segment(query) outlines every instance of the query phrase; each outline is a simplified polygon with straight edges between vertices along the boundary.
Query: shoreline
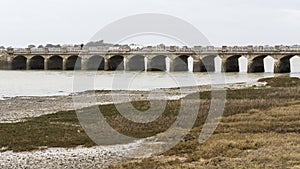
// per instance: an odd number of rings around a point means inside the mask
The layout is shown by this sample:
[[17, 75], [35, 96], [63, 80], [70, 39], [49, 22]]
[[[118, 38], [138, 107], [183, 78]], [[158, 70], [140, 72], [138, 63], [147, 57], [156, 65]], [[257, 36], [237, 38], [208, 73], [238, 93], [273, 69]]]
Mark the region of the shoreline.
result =
[[[199, 91], [211, 91], [212, 89], [210, 85], [203, 85], [199, 86], [192, 86], [177, 88], [165, 88], [146, 91], [139, 90], [135, 91], [117, 90], [109, 91], [111, 90], [103, 90], [89, 91], [70, 94], [66, 96], [18, 96], [9, 98], [4, 100], [0, 100], [0, 123], [14, 123], [24, 121], [29, 118], [37, 117], [42, 115], [51, 114], [61, 111], [75, 110], [74, 106], [73, 97], [85, 97], [89, 100], [96, 100], [96, 102], [88, 102], [76, 105], [76, 109], [79, 106], [82, 108], [97, 105], [104, 105], [116, 103], [120, 103], [133, 101], [156, 100], [177, 100], [189, 94]], [[254, 82], [234, 83], [222, 85], [213, 85], [217, 89], [225, 89], [223, 90], [232, 89], [239, 89], [256, 86], [263, 86], [266, 84], [259, 82]], [[122, 96], [123, 100], [116, 102], [113, 96]], [[130, 98], [126, 98], [127, 95]]]

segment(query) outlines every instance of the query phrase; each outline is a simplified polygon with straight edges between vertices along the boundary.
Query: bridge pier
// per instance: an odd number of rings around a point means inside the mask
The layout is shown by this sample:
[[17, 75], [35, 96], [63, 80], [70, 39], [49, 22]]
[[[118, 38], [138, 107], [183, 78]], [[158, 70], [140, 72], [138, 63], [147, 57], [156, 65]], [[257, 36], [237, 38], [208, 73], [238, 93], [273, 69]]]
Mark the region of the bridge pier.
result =
[[252, 60], [248, 59], [247, 72], [248, 73], [254, 73], [254, 71], [253, 60], [251, 59]]
[[63, 63], [62, 70], [66, 70], [67, 68], [65, 67], [67, 67], [66, 63], [67, 65], [67, 59], [65, 58], [63, 58]]
[[44, 61], [44, 70], [48, 70], [48, 58], [45, 58]]
[[129, 58], [128, 60], [125, 56], [123, 59], [123, 66], [124, 66], [123, 70], [128, 71], [130, 71], [130, 67], [128, 66], [129, 62]]
[[280, 62], [278, 59], [274, 59], [274, 73], [280, 73], [280, 64], [279, 66]]
[[27, 59], [26, 62], [26, 70], [30, 70], [30, 59]]
[[145, 70], [148, 71], [151, 69], [151, 59], [147, 57], [146, 58], [146, 66]]
[[174, 72], [175, 70], [175, 59], [169, 59], [169, 63], [170, 61], [169, 66], [169, 72]]
[[9, 57], [7, 57], [6, 67], [5, 65], [4, 69], [7, 70], [12, 70], [12, 59]]
[[81, 70], [89, 70], [88, 65], [88, 58], [87, 60], [84, 56], [81, 61], [82, 66], [81, 64]]
[[193, 62], [193, 72], [201, 72], [201, 68], [202, 62], [200, 59], [194, 59]]
[[106, 58], [104, 58], [104, 70], [107, 71], [109, 70], [108, 61], [108, 59]]
[[228, 70], [226, 70], [227, 62], [226, 58], [222, 58], [221, 65], [221, 72], [225, 72], [224, 73]]

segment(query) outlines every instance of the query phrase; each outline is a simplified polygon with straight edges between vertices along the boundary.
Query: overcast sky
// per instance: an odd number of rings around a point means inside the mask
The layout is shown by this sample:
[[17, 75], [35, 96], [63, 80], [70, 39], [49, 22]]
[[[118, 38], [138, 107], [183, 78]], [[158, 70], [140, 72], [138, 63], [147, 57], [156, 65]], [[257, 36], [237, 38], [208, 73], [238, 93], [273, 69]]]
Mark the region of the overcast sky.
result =
[[253, 45], [267, 44], [271, 45], [278, 44], [288, 44], [286, 45], [300, 44], [300, 1], [296, 0], [209, 0], [205, 1], [197, 0], [109, 0], [102, 1], [98, 0], [0, 0], [1, 5], [0, 16], [1, 25], [0, 40], [0, 45], [18, 47], [24, 47], [30, 44], [48, 44], [46, 43], [63, 44], [86, 43], [96, 32], [106, 25], [125, 16], [142, 13], [160, 13], [167, 14], [184, 19], [199, 29], [209, 40], [212, 44], [218, 46], [225, 45], [242, 45], [255, 44]]

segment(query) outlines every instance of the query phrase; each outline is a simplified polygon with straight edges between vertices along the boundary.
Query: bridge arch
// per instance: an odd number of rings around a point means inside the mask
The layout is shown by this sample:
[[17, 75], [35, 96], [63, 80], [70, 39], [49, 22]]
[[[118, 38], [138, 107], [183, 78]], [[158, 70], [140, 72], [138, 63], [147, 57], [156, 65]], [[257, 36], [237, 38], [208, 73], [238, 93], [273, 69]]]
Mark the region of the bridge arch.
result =
[[151, 59], [147, 61], [149, 62], [148, 65], [147, 70], [150, 71], [164, 71], [168, 70], [166, 68], [166, 60], [167, 56], [162, 55], [158, 55], [154, 57]]
[[12, 59], [11, 68], [13, 70], [26, 70], [27, 57], [26, 59], [26, 57], [22, 55], [20, 55], [16, 56], [16, 57]]
[[48, 60], [47, 62], [48, 66], [47, 65], [48, 69], [49, 70], [62, 70], [63, 68], [63, 59], [62, 57], [58, 55], [53, 55], [55, 56], [51, 56]]
[[239, 72], [239, 58], [243, 55], [234, 55], [232, 56], [231, 56], [224, 61], [223, 66], [223, 71], [228, 72]]
[[191, 56], [185, 55], [181, 55], [177, 57], [174, 59], [174, 71], [187, 71], [189, 70], [188, 65], [188, 58]]
[[124, 57], [121, 55], [115, 55], [111, 57], [108, 60], [108, 70], [124, 70]]
[[68, 57], [66, 60], [65, 66], [66, 70], [80, 70], [81, 68], [81, 61], [82, 61], [81, 57], [80, 57], [76, 55], [71, 55], [73, 56]]
[[248, 66], [248, 73], [252, 73], [265, 72], [264, 59], [269, 55], [261, 55], [259, 56], [258, 56], [249, 61]]
[[128, 62], [126, 66], [127, 66], [127, 70], [132, 71], [144, 71], [145, 69], [145, 56], [140, 55], [136, 55], [134, 56], [128, 60]]
[[216, 71], [215, 64], [215, 58], [218, 56], [214, 55], [208, 55], [201, 59], [200, 70], [200, 72], [214, 72]]
[[248, 60], [248, 68], [247, 72], [250, 73], [267, 72], [273, 72], [274, 70], [274, 58], [272, 56], [268, 55], [258, 55], [260, 56], [256, 56], [252, 59]]
[[290, 73], [291, 71], [291, 66], [290, 59], [296, 55], [287, 55], [283, 57], [278, 60], [276, 64], [275, 62], [274, 69], [275, 69], [274, 72], [277, 73]]
[[29, 61], [29, 69], [34, 70], [44, 70], [44, 68], [45, 58], [39, 55], [35, 55], [37, 56], [33, 56]]
[[99, 55], [95, 55], [90, 58], [89, 59], [87, 65], [87, 70], [104, 70], [104, 68], [105, 62], [103, 57]]

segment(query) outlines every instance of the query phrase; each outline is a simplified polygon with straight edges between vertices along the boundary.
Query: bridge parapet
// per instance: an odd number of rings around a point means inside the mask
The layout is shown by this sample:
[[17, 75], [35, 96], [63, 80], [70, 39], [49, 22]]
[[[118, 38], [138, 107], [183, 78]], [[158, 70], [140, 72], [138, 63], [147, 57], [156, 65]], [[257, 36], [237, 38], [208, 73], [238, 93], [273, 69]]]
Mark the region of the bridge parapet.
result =
[[44, 53], [53, 52], [57, 53], [61, 52], [62, 53], [75, 52], [79, 53], [84, 52], [86, 53], [91, 52], [144, 52], [185, 52], [208, 53], [252, 53], [261, 53], [284, 52], [289, 52], [300, 53], [300, 46], [254, 46], [248, 45], [250, 46], [224, 46], [220, 47], [208, 46], [199, 46], [189, 47], [185, 46], [181, 47], [177, 46], [152, 46], [132, 48], [128, 46], [122, 47], [118, 46], [112, 47], [105, 47], [101, 46], [95, 47], [89, 47], [89, 46], [81, 48], [79, 47], [73, 47], [51, 48], [9, 48], [5, 50], [9, 53], [20, 53], [18, 54], [27, 53]]

